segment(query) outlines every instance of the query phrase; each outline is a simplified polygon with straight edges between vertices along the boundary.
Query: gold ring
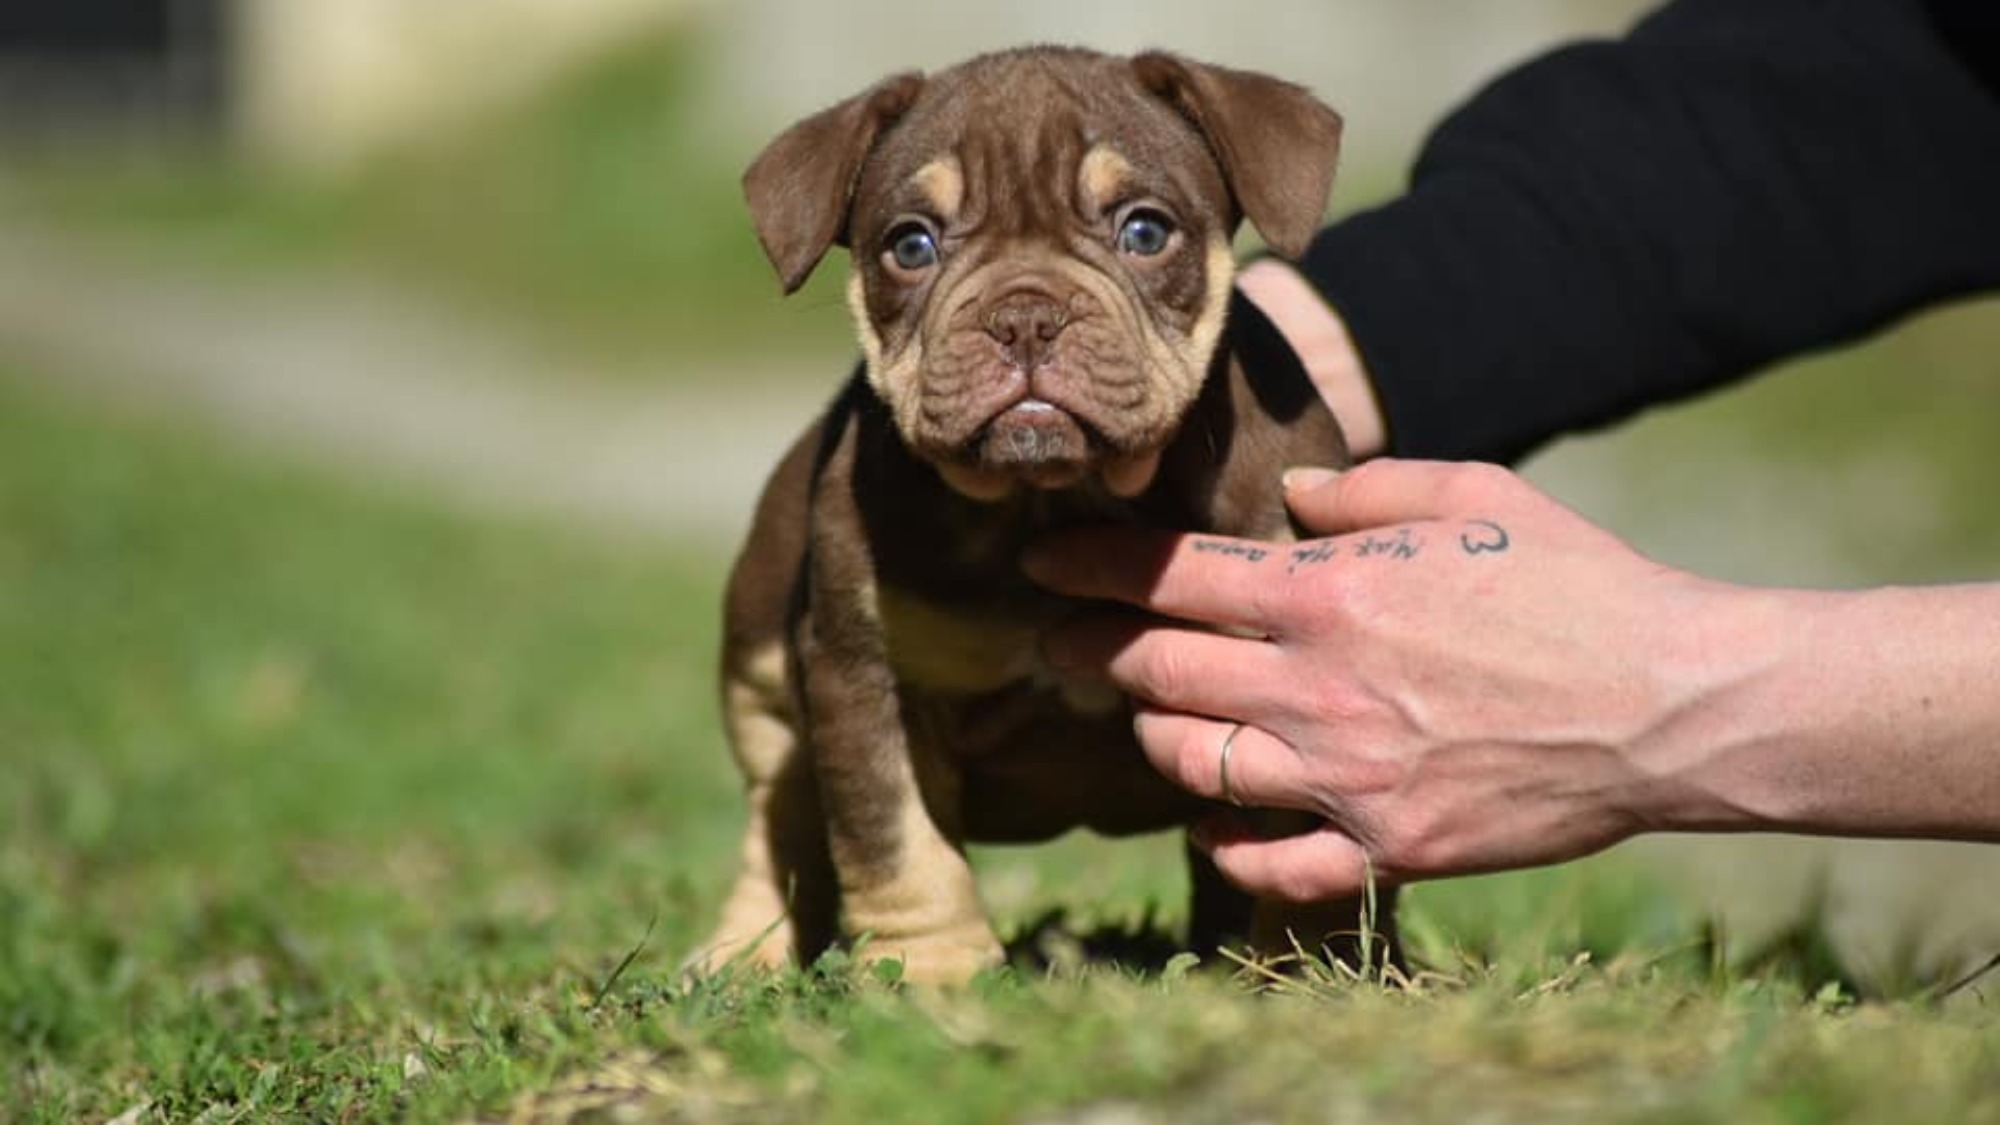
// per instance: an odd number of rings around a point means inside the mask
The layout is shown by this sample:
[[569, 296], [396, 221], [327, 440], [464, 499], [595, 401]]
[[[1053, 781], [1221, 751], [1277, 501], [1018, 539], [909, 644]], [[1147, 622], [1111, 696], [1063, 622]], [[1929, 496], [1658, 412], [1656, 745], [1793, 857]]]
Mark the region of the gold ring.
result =
[[1219, 769], [1220, 792], [1223, 799], [1240, 808], [1245, 807], [1243, 801], [1236, 794], [1231, 780], [1230, 765], [1235, 739], [1244, 729], [1246, 724], [1238, 722], [1226, 734], [1221, 744], [1218, 769]]

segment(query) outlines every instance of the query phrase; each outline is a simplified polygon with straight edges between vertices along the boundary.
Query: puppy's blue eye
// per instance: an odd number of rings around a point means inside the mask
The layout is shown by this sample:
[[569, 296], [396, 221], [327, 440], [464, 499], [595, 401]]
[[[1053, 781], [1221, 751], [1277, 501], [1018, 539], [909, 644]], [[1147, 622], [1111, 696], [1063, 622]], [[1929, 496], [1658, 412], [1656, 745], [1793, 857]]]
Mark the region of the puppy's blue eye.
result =
[[938, 251], [933, 234], [921, 225], [910, 223], [895, 228], [889, 235], [889, 255], [898, 268], [915, 273], [935, 265], [938, 259]]
[[1155, 210], [1136, 210], [1125, 219], [1118, 233], [1117, 242], [1118, 249], [1126, 253], [1144, 257], [1156, 256], [1166, 249], [1174, 228], [1170, 219]]

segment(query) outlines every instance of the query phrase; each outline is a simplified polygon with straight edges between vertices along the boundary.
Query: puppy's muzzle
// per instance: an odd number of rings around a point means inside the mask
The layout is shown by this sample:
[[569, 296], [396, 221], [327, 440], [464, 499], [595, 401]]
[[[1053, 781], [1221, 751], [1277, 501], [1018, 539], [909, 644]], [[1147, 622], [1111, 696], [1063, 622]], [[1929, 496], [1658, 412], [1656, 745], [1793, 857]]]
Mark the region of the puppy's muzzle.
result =
[[979, 327], [998, 349], [997, 370], [1002, 375], [988, 409], [992, 412], [975, 441], [978, 459], [989, 467], [1050, 471], [1062, 477], [1078, 468], [1091, 456], [1089, 435], [1066, 403], [1055, 401], [1049, 385], [1052, 369], [1061, 361], [1060, 346], [1073, 317], [1069, 304], [1039, 290], [1018, 290], [996, 300], [979, 321]]

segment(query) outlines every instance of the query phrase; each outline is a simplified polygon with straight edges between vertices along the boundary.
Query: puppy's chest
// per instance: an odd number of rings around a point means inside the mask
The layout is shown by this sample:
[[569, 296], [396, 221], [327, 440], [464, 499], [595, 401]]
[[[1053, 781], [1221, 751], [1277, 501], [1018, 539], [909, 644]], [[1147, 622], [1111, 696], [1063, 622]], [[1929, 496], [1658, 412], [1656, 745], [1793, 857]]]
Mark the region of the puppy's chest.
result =
[[[1041, 632], [1083, 607], [1031, 584], [1019, 567], [1020, 554], [1053, 527], [1105, 520], [1102, 514], [1055, 511], [1047, 500], [982, 510], [955, 501], [921, 513], [906, 508], [903, 520], [877, 520], [870, 550], [876, 614], [887, 661], [899, 684], [917, 695], [942, 700], [987, 696], [1004, 690], [1017, 695], [1025, 688], [1055, 690], [1058, 682], [1040, 652]], [[1106, 693], [1097, 710], [1115, 706], [1116, 696]]]
[[[1041, 631], [1068, 613], [1073, 604], [1051, 597], [1028, 597], [969, 591], [948, 596], [886, 584], [878, 589], [877, 604], [889, 664], [899, 682], [927, 696], [969, 698], [1024, 687], [1056, 689], [1061, 686], [1040, 653]], [[1099, 703], [1115, 706], [1115, 696]]]

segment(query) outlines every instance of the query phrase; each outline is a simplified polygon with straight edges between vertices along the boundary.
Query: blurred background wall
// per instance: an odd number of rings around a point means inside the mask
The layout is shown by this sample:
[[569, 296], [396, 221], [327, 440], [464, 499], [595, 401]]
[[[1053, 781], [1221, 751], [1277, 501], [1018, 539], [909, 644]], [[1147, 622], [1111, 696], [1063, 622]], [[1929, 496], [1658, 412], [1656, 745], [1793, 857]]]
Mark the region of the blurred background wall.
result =
[[1166, 46], [1222, 63], [1267, 70], [1313, 86], [1354, 120], [1359, 164], [1396, 159], [1445, 106], [1506, 63], [1563, 37], [1616, 32], [1645, 6], [1637, 0], [1515, 0], [1509, 3], [1412, 7], [1383, 3], [1237, 3], [1037, 0], [996, 5], [885, 0], [830, 4], [775, 0], [68, 0], [60, 4], [14, 4], [0, 12], [0, 84], [17, 119], [31, 89], [36, 103], [96, 117], [168, 117], [230, 131], [258, 158], [315, 168], [344, 168], [387, 146], [411, 143], [517, 101], [622, 41], [697, 22], [709, 33], [703, 92], [723, 132], [748, 127], [754, 136], [893, 70], [936, 67], [997, 46], [1037, 41], [1071, 42], [1117, 51]]
[[67, 0], [0, 6], [0, 109], [17, 129], [80, 124], [131, 129], [164, 126], [228, 134], [259, 158], [312, 168], [345, 168], [388, 146], [413, 142], [524, 97], [622, 39], [651, 33], [689, 13], [696, 0], [142, 0]]
[[471, 117], [517, 101], [622, 40], [647, 35], [692, 15], [698, 0], [234, 0], [226, 8], [234, 39], [232, 63], [237, 81], [236, 125], [253, 151], [267, 158], [304, 166], [346, 167], [384, 146], [422, 141], [426, 134], [461, 126]]
[[45, 129], [87, 122], [99, 127], [213, 122], [225, 111], [226, 83], [232, 64], [225, 46], [231, 17], [221, 0], [66, 0], [60, 3], [13, 3], [0, 6], [0, 123], [15, 131]]
[[1371, 0], [1221, 2], [1217, 0], [1101, 0], [1036, 0], [999, 4], [867, 0], [815, 5], [794, 0], [741, 0], [716, 8], [717, 46], [714, 92], [734, 103], [733, 118], [762, 132], [898, 69], [932, 69], [998, 46], [1037, 41], [1073, 43], [1124, 53], [1159, 46], [1213, 62], [1263, 70], [1308, 85], [1343, 113], [1349, 122], [1345, 156], [1354, 167], [1381, 168], [1405, 163], [1416, 139], [1451, 105], [1504, 66], [1563, 39], [1617, 33], [1648, 5], [1637, 0], [1509, 0], [1505, 3], [1387, 3]]

